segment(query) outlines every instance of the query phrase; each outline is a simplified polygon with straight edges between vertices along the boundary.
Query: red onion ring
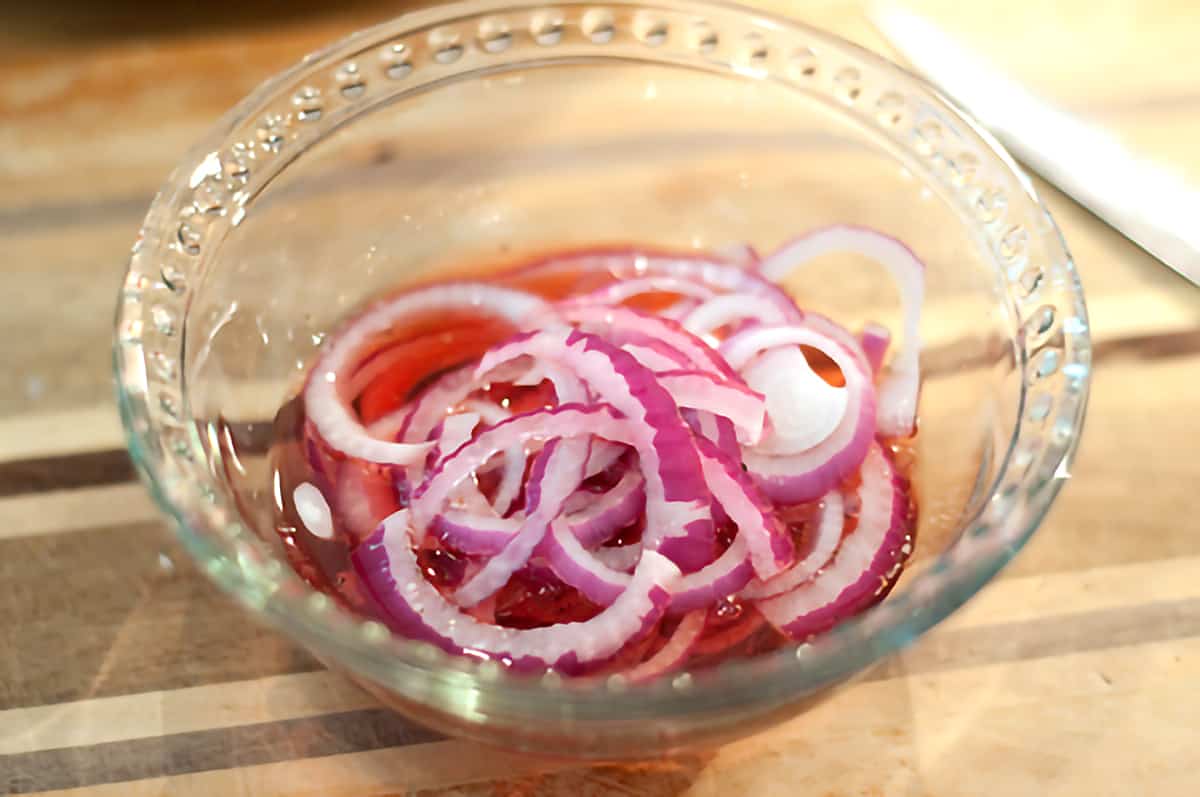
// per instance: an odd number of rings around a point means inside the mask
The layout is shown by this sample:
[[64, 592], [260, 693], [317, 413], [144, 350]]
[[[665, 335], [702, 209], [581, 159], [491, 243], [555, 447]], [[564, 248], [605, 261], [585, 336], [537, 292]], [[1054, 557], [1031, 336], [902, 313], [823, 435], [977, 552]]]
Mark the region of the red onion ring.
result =
[[723, 327], [748, 320], [771, 325], [785, 324], [795, 320], [795, 313], [786, 313], [774, 302], [762, 296], [748, 293], [721, 294], [700, 304], [690, 311], [682, 320], [683, 327], [695, 335], [703, 337]]
[[890, 372], [882, 381], [879, 388], [879, 432], [886, 437], [911, 435], [914, 428], [919, 386], [919, 319], [924, 296], [925, 264], [901, 241], [872, 229], [847, 225], [835, 225], [810, 232], [786, 244], [761, 263], [759, 271], [768, 279], [778, 282], [784, 280], [797, 269], [826, 254], [843, 251], [861, 254], [877, 262], [886, 269], [899, 289], [904, 309], [904, 319], [902, 344], [893, 359]]
[[617, 439], [596, 433], [608, 440], [633, 445], [637, 450], [646, 490], [647, 533], [643, 543], [652, 550], [657, 550], [687, 570], [696, 569], [705, 563], [715, 535], [708, 500], [692, 435], [669, 393], [657, 382], [656, 376], [627, 353], [598, 336], [576, 330], [551, 329], [519, 336], [485, 354], [477, 370], [481, 374], [521, 356], [555, 360], [567, 365], [605, 401], [627, 418], [628, 439]]
[[650, 550], [643, 555], [627, 589], [607, 608], [587, 621], [530, 629], [514, 629], [481, 622], [445, 599], [425, 578], [413, 552], [407, 511], [401, 510], [388, 517], [374, 534], [351, 554], [352, 563], [365, 584], [384, 610], [384, 620], [393, 631], [408, 638], [428, 641], [453, 654], [480, 654], [511, 662], [518, 669], [550, 667], [571, 674], [579, 673], [587, 665], [611, 657], [625, 645], [649, 631], [662, 616], [668, 602], [670, 585], [679, 575], [678, 569], [666, 558]]
[[769, 598], [789, 591], [815, 577], [832, 559], [842, 540], [842, 531], [845, 523], [844, 502], [840, 493], [834, 489], [823, 498], [819, 516], [813, 525], [815, 538], [808, 554], [782, 573], [765, 581], [754, 581], [741, 592], [742, 597], [755, 600]]
[[861, 505], [857, 527], [843, 540], [834, 557], [818, 578], [810, 579], [781, 595], [760, 601], [757, 606], [766, 619], [781, 632], [799, 641], [830, 627], [874, 601], [880, 591], [888, 585], [903, 561], [907, 539], [907, 498], [886, 452], [873, 442], [862, 465], [862, 482], [857, 492]]
[[706, 286], [674, 277], [649, 276], [644, 278], [626, 280], [613, 283], [593, 292], [564, 301], [560, 306], [567, 307], [596, 304], [618, 305], [632, 298], [649, 293], [674, 293], [682, 296], [700, 299], [708, 299], [714, 296], [714, 291]]
[[637, 343], [625, 343], [620, 347], [631, 354], [640, 363], [656, 373], [677, 370], [686, 370], [692, 367], [692, 362], [675, 349], [660, 341], [650, 339]]
[[554, 438], [550, 440], [535, 459], [526, 486], [526, 516], [520, 528], [503, 549], [486, 561], [482, 568], [455, 591], [454, 598], [459, 605], [466, 607], [475, 606], [503, 587], [517, 570], [525, 565], [547, 532], [551, 523], [560, 513], [567, 498], [583, 480], [583, 469], [587, 456], [587, 440]]
[[431, 447], [429, 443], [399, 443], [372, 437], [355, 416], [340, 388], [353, 357], [374, 337], [411, 318], [447, 310], [471, 309], [485, 315], [494, 315], [518, 325], [535, 317], [552, 318], [555, 312], [546, 302], [531, 294], [479, 283], [459, 283], [431, 287], [406, 293], [386, 301], [370, 310], [333, 338], [315, 365], [304, 392], [305, 405], [308, 416], [321, 438], [332, 448], [347, 456], [387, 465], [407, 465], [422, 459]]
[[625, 307], [587, 306], [566, 309], [562, 312], [566, 320], [579, 325], [581, 329], [598, 334], [618, 345], [629, 343], [640, 345], [665, 345], [686, 356], [690, 368], [702, 370], [724, 378], [736, 379], [736, 374], [731, 371], [721, 356], [704, 342], [687, 331], [676, 322]]
[[[687, 283], [703, 285], [722, 293], [751, 293], [766, 296], [785, 314], [789, 322], [797, 322], [803, 315], [789, 296], [769, 279], [764, 279], [759, 271], [730, 262], [698, 255], [648, 253], [626, 248], [612, 249], [554, 255], [525, 267], [518, 273], [531, 276], [559, 273], [605, 273], [620, 281], [651, 277], [668, 277]], [[739, 262], [745, 258], [745, 249], [738, 256]]]
[[873, 322], [867, 322], [860, 333], [860, 344], [873, 373], [878, 374], [882, 370], [887, 351], [891, 343], [891, 333], [887, 328], [880, 324]]
[[[736, 463], [724, 456], [708, 441], [702, 439], [699, 443], [706, 483], [715, 499], [738, 527], [737, 533], [728, 549], [718, 558], [696, 572], [682, 576], [676, 583], [671, 601], [671, 610], [681, 612], [706, 607], [719, 598], [735, 594], [747, 584], [756, 572], [773, 575], [783, 572], [792, 562], [794, 555], [790, 538], [767, 506], [758, 499], [753, 485]], [[558, 577], [598, 604], [608, 605], [627, 587], [630, 576], [614, 568], [586, 549], [562, 523], [554, 527], [538, 549]]]
[[756, 327], [734, 335], [721, 347], [732, 367], [740, 368], [761, 351], [781, 346], [807, 345], [819, 349], [833, 360], [846, 379], [847, 407], [841, 423], [824, 441], [806, 451], [783, 456], [761, 454], [752, 449], [743, 451], [743, 460], [761, 489], [775, 501], [789, 503], [813, 500], [826, 493], [860, 465], [875, 434], [875, 400], [869, 379], [851, 355], [827, 337], [805, 327]]
[[681, 370], [658, 373], [659, 382], [671, 395], [679, 407], [703, 411], [719, 417], [726, 418], [745, 433], [742, 439], [749, 445], [756, 445], [763, 436], [766, 411], [766, 404], [763, 396], [747, 387], [741, 380], [737, 381], [722, 379], [706, 372]]
[[629, 671], [625, 677], [632, 682], [644, 682], [652, 680], [676, 669], [688, 659], [695, 644], [702, 634], [706, 623], [706, 611], [695, 611], [687, 614], [682, 618], [666, 644], [654, 655]]
[[[496, 657], [516, 667], [551, 667], [570, 673], [657, 651], [625, 674], [635, 681], [661, 676], [702, 651], [711, 608], [724, 599], [801, 640], [869, 604], [888, 588], [908, 552], [907, 495], [875, 432], [911, 431], [916, 401], [917, 320], [924, 274], [912, 253], [885, 235], [841, 227], [821, 230], [792, 242], [761, 263], [751, 248], [728, 254], [755, 271], [705, 258], [612, 251], [546, 260], [523, 272], [536, 277], [561, 270], [605, 272], [617, 281], [552, 307], [530, 294], [488, 285], [458, 284], [420, 290], [382, 302], [332, 340], [306, 383], [306, 450], [315, 479], [333, 483], [331, 524], [361, 538], [382, 514], [387, 518], [350, 556], [394, 631], [433, 642], [449, 652]], [[397, 326], [423, 314], [468, 307], [529, 330], [491, 348], [473, 367], [439, 377], [412, 402], [363, 428], [353, 409], [353, 393], [397, 363], [397, 354], [386, 347], [355, 358]], [[844, 247], [877, 258], [899, 283], [906, 308], [903, 343], [874, 390], [890, 341], [887, 329], [868, 324], [858, 337], [824, 316], [803, 312], [770, 280], [821, 254]], [[591, 620], [520, 631], [481, 621], [492, 609], [464, 612], [494, 596], [522, 568], [555, 576], [604, 609]], [[449, 599], [423, 575], [413, 548], [431, 531], [452, 551], [476, 558]], [[824, 497], [806, 554], [797, 562], [791, 536], [763, 492], [779, 503]], [[620, 304], [648, 292], [679, 295], [672, 311], [683, 323]], [[844, 536], [845, 508], [839, 482], [858, 468], [862, 479], [853, 500], [862, 506], [854, 531]], [[800, 347], [813, 347], [831, 358], [845, 379], [843, 388], [820, 378]], [[547, 395], [547, 381], [555, 393], [545, 408], [514, 416], [490, 397], [511, 395], [518, 406]], [[304, 484], [293, 493], [324, 530], [319, 486]], [[667, 613], [682, 616], [661, 648], [648, 644], [647, 632]], [[731, 543], [717, 556], [716, 522], [735, 527]], [[531, 395], [506, 393], [505, 383], [538, 388]], [[630, 532], [641, 534], [640, 542], [618, 544]], [[478, 484], [497, 485], [487, 499]]]

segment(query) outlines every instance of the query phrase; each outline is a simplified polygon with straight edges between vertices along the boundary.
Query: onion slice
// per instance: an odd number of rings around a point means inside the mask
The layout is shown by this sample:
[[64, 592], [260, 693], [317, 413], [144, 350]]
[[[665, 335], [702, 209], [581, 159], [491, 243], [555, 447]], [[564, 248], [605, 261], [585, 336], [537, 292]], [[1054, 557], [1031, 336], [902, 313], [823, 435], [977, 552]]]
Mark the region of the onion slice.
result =
[[832, 561], [820, 576], [807, 581], [780, 595], [758, 602], [758, 608], [768, 621], [781, 632], [797, 640], [803, 640], [832, 626], [869, 605], [891, 583], [907, 552], [907, 497], [886, 454], [879, 444], [873, 443], [862, 466], [862, 481], [857, 493], [861, 504], [857, 526], [842, 542]]
[[748, 320], [760, 323], [774, 325], [782, 324], [797, 320], [794, 314], [785, 313], [778, 304], [760, 295], [744, 293], [721, 294], [700, 304], [683, 317], [682, 326], [695, 335], [703, 337], [723, 327]]
[[853, 357], [829, 338], [809, 328], [801, 326], [755, 327], [735, 335], [723, 344], [722, 350], [732, 367], [741, 368], [760, 352], [782, 346], [808, 345], [822, 351], [833, 360], [845, 377], [847, 402], [845, 413], [837, 428], [820, 443], [803, 451], [786, 455], [775, 455], [751, 449], [743, 451], [743, 460], [761, 489], [775, 501], [789, 503], [813, 500], [828, 492], [860, 465], [875, 435], [875, 397], [870, 380]]
[[724, 378], [736, 379], [736, 375], [728, 366], [719, 354], [703, 341], [672, 320], [624, 307], [588, 306], [564, 309], [563, 314], [566, 319], [586, 331], [593, 332], [618, 345], [629, 343], [645, 346], [667, 346], [685, 357], [689, 368], [705, 371]]
[[782, 573], [766, 581], [757, 581], [750, 584], [741, 594], [745, 598], [759, 600], [784, 593], [815, 577], [832, 559], [840, 544], [845, 523], [845, 503], [840, 492], [833, 490], [824, 497], [818, 517], [812, 525], [814, 537], [808, 554]]
[[787, 278], [797, 269], [823, 255], [835, 252], [852, 252], [866, 256], [885, 268], [899, 289], [904, 312], [902, 344], [893, 359], [890, 372], [882, 381], [879, 388], [879, 432], [886, 437], [911, 435], [914, 428], [919, 386], [919, 323], [925, 285], [925, 265], [910, 248], [897, 239], [870, 228], [847, 225], [835, 225], [810, 232], [784, 245], [760, 264], [760, 272], [768, 279], [780, 282]]
[[615, 440], [598, 433], [600, 437], [633, 445], [637, 451], [646, 489], [646, 535], [643, 543], [652, 550], [658, 550], [686, 570], [695, 570], [707, 561], [714, 538], [714, 529], [698, 456], [690, 430], [680, 416], [675, 401], [650, 371], [636, 361], [631, 355], [598, 336], [576, 330], [551, 329], [520, 336], [486, 353], [477, 369], [480, 374], [522, 356], [559, 361], [567, 365], [605, 401], [627, 418], [628, 439]]
[[388, 517], [374, 534], [351, 554], [352, 562], [363, 581], [384, 610], [384, 620], [392, 630], [408, 638], [427, 641], [452, 654], [472, 653], [510, 661], [518, 669], [551, 667], [569, 674], [579, 674], [587, 665], [605, 660], [631, 641], [648, 632], [662, 616], [668, 603], [670, 586], [680, 573], [668, 559], [650, 550], [643, 555], [629, 585], [611, 605], [587, 621], [555, 624], [544, 628], [514, 629], [481, 622], [445, 599], [432, 584], [426, 581], [413, 551], [407, 510], [401, 510]]
[[873, 322], [867, 322], [860, 333], [860, 345], [873, 372], [877, 374], [882, 370], [887, 351], [891, 343], [891, 333], [887, 328], [880, 324]]
[[372, 437], [352, 411], [341, 385], [353, 363], [353, 357], [375, 337], [406, 321], [432, 313], [466, 309], [502, 318], [516, 325], [539, 317], [544, 324], [555, 312], [546, 302], [531, 294], [481, 283], [458, 283], [435, 286], [402, 294], [373, 308], [333, 338], [313, 369], [305, 389], [305, 406], [310, 420], [323, 440], [331, 447], [345, 455], [381, 464], [406, 465], [424, 458], [432, 443], [399, 443]]
[[754, 391], [740, 381], [721, 379], [705, 372], [680, 370], [658, 373], [659, 382], [671, 395], [679, 407], [705, 411], [715, 416], [726, 418], [744, 432], [743, 441], [749, 445], [757, 445], [763, 434], [767, 406], [763, 395]]
[[527, 514], [520, 528], [503, 549], [491, 558], [455, 592], [454, 597], [458, 604], [465, 607], [475, 606], [502, 588], [516, 571], [525, 565], [545, 535], [552, 521], [559, 515], [566, 500], [583, 479], [583, 470], [588, 451], [586, 439], [551, 439], [535, 459], [526, 486]]
[[629, 671], [626, 676], [631, 682], [643, 682], [652, 680], [675, 669], [685, 662], [704, 630], [706, 622], [706, 611], [695, 611], [687, 614], [682, 618], [666, 644], [654, 655]]

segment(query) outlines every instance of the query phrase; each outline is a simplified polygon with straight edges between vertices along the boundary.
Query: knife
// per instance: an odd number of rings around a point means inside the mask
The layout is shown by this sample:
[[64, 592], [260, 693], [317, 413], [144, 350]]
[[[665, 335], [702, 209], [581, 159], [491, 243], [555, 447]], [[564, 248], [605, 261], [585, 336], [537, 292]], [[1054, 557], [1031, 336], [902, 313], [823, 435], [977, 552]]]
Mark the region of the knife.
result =
[[979, 120], [1014, 156], [1148, 253], [1195, 284], [1200, 285], [1200, 192], [1174, 173], [1130, 152], [1116, 137], [1044, 101], [999, 72], [922, 17], [886, 3], [871, 10], [871, 20], [887, 40], [920, 72]]

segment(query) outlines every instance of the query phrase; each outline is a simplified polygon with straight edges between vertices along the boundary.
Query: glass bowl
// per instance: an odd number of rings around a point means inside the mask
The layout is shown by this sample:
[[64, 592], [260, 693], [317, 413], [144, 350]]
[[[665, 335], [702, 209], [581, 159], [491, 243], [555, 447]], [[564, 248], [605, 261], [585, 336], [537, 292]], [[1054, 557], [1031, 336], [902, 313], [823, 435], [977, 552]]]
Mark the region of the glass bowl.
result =
[[[1088, 326], [1078, 277], [1057, 229], [1024, 176], [991, 138], [926, 84], [873, 54], [803, 25], [727, 4], [680, 1], [527, 5], [481, 0], [418, 11], [338, 42], [264, 84], [216, 125], [174, 171], [148, 211], [119, 299], [115, 347], [120, 406], [132, 455], [154, 495], [205, 572], [256, 615], [355, 678], [391, 706], [445, 732], [522, 749], [595, 757], [645, 756], [734, 738], [790, 716], [944, 619], [995, 575], [1030, 537], [1066, 478], [1083, 420], [1090, 373]], [[704, 250], [745, 241], [765, 252], [805, 229], [834, 222], [870, 225], [905, 240], [927, 263], [928, 297], [921, 328], [923, 380], [915, 477], [921, 516], [914, 558], [889, 599], [832, 632], [793, 649], [636, 686], [618, 677], [583, 681], [516, 675], [398, 639], [310, 589], [283, 563], [272, 517], [273, 489], [265, 456], [274, 415], [298, 387], [302, 372], [330, 328], [373, 295], [462, 267], [556, 247], [615, 242]], [[890, 285], [871, 264], [831, 256], [795, 285], [802, 302], [851, 326], [869, 318], [896, 325], [899, 307]]]

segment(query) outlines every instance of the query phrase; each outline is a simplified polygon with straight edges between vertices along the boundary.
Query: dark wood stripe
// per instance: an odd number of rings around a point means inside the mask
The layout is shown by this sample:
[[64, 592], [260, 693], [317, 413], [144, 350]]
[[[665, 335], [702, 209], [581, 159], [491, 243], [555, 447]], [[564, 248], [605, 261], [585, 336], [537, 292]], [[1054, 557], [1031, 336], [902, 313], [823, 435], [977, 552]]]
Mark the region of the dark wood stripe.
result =
[[[384, 709], [367, 709], [315, 717], [46, 751], [39, 751], [0, 758], [0, 772], [6, 772], [8, 792], [15, 794], [109, 783], [410, 745], [444, 738]], [[1006, 662], [1028, 660], [1200, 636], [1200, 598], [1045, 618], [1033, 621], [992, 625], [933, 634], [901, 659], [893, 659], [867, 677], [871, 681]]]
[[[126, 483], [136, 478], [136, 473], [125, 448], [112, 448], [65, 455], [6, 461], [0, 461], [0, 498], [17, 495]], [[238, 451], [259, 454], [265, 453], [272, 442], [272, 425], [270, 421], [231, 424], [231, 431]]]
[[[98, 451], [52, 457], [0, 462], [0, 498], [14, 495], [124, 483], [133, 479], [136, 475], [124, 449], [107, 449]], [[1093, 347], [1094, 362], [1131, 358], [1154, 360], [1191, 356], [1200, 353], [1200, 329], [1131, 337], [1099, 342]], [[964, 370], [989, 365], [1004, 356], [999, 351], [980, 355], [977, 350], [963, 351], [961, 345], [928, 350], [922, 357], [927, 379], [935, 379], [939, 376], [959, 373]], [[240, 450], [263, 452], [270, 443], [271, 422], [238, 423], [234, 431]]]
[[0, 757], [0, 787], [8, 794], [21, 794], [240, 767], [398, 747], [441, 740], [442, 736], [382, 708], [268, 723], [71, 748], [40, 751]]
[[[1100, 341], [1094, 344], [1093, 352], [1094, 360], [1098, 362], [1119, 359], [1133, 358], [1148, 360], [1159, 360], [1193, 355], [1200, 352], [1200, 328], [1167, 333], [1134, 336]], [[1197, 290], [1197, 299], [1200, 303], [1200, 290]]]
[[297, 646], [253, 620], [200, 573], [165, 524], [151, 523], [123, 527], [97, 528], [55, 535], [0, 540], [0, 705], [0, 710], [118, 695], [148, 692], [321, 669], [318, 662]]
[[900, 657], [889, 660], [869, 676], [868, 681], [1002, 663], [1045, 658], [1069, 654], [1195, 637], [1200, 637], [1200, 599], [1187, 599], [1008, 623], [975, 627], [932, 633]]
[[14, 495], [108, 485], [128, 482], [136, 477], [132, 464], [125, 449], [107, 449], [69, 455], [0, 462], [0, 498]]
[[22, 235], [49, 229], [81, 226], [92, 224], [116, 224], [128, 226], [132, 234], [147, 211], [154, 192], [150, 190], [143, 194], [105, 198], [98, 201], [54, 204], [49, 203], [22, 207], [0, 208], [0, 234]]

